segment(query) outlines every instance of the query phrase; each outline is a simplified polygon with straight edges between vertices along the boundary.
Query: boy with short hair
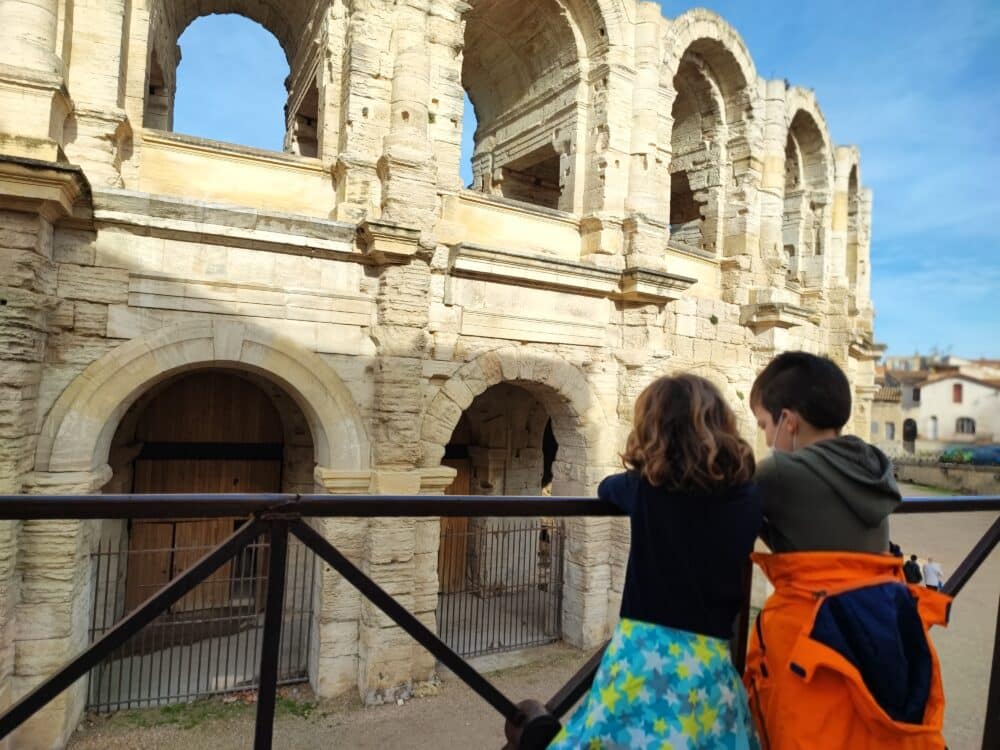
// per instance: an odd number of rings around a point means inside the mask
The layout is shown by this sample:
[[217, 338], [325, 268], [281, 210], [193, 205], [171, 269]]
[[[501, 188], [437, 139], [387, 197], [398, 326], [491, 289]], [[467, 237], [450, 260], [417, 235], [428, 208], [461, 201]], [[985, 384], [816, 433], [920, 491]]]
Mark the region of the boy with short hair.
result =
[[774, 454], [758, 464], [757, 478], [766, 524], [761, 536], [774, 553], [752, 555], [776, 588], [757, 617], [751, 636], [744, 679], [763, 748], [767, 750], [945, 750], [942, 733], [944, 702], [938, 658], [925, 632], [929, 626], [946, 622], [949, 598], [927, 588], [906, 587], [900, 558], [889, 554], [888, 517], [902, 500], [889, 461], [881, 451], [857, 437], [840, 435], [851, 414], [851, 388], [845, 375], [833, 361], [800, 351], [778, 355], [760, 374], [751, 389], [750, 404]]
[[833, 361], [803, 352], [788, 352], [778, 355], [759, 375], [750, 391], [750, 405], [774, 455], [759, 463], [756, 479], [762, 493], [766, 523], [762, 538], [774, 552], [825, 550], [876, 553], [889, 551], [888, 517], [902, 500], [888, 458], [877, 448], [854, 436], [843, 436], [840, 432], [851, 416], [851, 388], [845, 375]]

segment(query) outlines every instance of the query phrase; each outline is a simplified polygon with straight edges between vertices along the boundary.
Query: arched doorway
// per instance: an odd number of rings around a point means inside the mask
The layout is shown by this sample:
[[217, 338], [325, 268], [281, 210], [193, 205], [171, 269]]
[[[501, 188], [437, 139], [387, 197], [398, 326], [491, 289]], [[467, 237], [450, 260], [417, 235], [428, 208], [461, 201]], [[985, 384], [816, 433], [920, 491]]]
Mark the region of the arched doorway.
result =
[[[439, 552], [439, 589], [438, 626], [442, 639], [462, 655], [473, 656], [508, 651], [554, 641], [561, 638], [563, 522], [553, 518], [442, 518]], [[446, 448], [443, 463], [458, 470], [449, 494], [476, 495], [550, 495], [554, 464], [559, 450], [548, 411], [535, 395], [519, 385], [498, 383], [477, 396], [461, 416]]]
[[904, 450], [911, 453], [915, 451], [915, 442], [917, 438], [917, 424], [915, 420], [911, 418], [906, 418], [903, 423], [903, 440]]
[[[313, 485], [314, 451], [305, 416], [283, 390], [259, 375], [234, 369], [214, 368], [184, 372], [149, 389], [127, 410], [112, 439], [109, 460], [114, 476], [105, 491], [152, 494], [308, 491]], [[255, 687], [262, 631], [268, 548], [262, 538], [225, 564], [95, 670], [90, 686], [89, 707], [100, 711], [189, 700], [198, 696]], [[94, 637], [101, 634], [226, 538], [246, 519], [237, 518], [136, 520], [107, 527], [95, 556]], [[292, 543], [286, 581], [288, 588], [281, 647], [280, 679], [291, 681], [307, 679], [316, 568], [313, 560], [300, 545]]]

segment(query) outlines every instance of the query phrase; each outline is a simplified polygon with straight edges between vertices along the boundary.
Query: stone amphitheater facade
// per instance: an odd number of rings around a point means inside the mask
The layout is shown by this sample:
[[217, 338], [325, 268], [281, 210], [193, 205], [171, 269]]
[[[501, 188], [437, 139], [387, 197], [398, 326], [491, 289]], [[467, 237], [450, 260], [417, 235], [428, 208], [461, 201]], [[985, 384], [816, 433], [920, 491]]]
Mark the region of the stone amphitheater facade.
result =
[[[759, 75], [740, 35], [717, 15], [698, 8], [669, 20], [655, 3], [606, 0], [1, 0], [0, 25], [0, 493], [117, 493], [135, 486], [133, 461], [141, 448], [136, 416], [155, 394], [192, 373], [219, 372], [260, 388], [280, 415], [284, 438], [280, 490], [338, 493], [441, 493], [455, 473], [441, 462], [461, 423], [472, 433], [474, 492], [539, 493], [542, 413], [559, 445], [551, 470], [553, 494], [591, 495], [601, 477], [616, 469], [637, 393], [658, 374], [694, 370], [720, 385], [759, 449], [746, 398], [755, 373], [777, 352], [794, 348], [829, 354], [847, 371], [856, 391], [853, 425], [864, 435], [874, 391], [869, 251], [871, 192], [862, 186], [857, 148], [834, 145], [813, 92]], [[51, 521], [0, 524], [0, 708], [10, 703], [86, 644], [93, 597], [88, 555], [104, 534], [123, 532], [109, 523]], [[180, 35], [193, 20], [211, 13], [238, 13], [260, 23], [279, 40], [289, 63], [286, 152], [263, 151], [171, 133]], [[371, 701], [430, 676], [435, 662], [331, 572], [320, 583], [309, 678], [322, 696], [357, 689]], [[427, 624], [435, 625], [439, 528], [437, 520], [356, 520], [320, 523], [322, 531]], [[627, 551], [627, 527], [607, 519], [568, 519], [562, 636], [580, 648], [598, 645], [616, 619]], [[19, 733], [16, 747], [59, 747], [79, 720], [87, 691], [83, 680]], [[464, 91], [478, 119], [470, 187], [459, 178]]]

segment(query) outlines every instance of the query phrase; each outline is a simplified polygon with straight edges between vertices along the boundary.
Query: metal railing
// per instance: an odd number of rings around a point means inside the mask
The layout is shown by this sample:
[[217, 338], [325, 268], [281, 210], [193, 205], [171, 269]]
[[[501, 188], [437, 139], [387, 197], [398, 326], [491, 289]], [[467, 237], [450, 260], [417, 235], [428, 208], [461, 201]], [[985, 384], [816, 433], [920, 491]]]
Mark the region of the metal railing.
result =
[[[590, 688], [604, 649], [600, 649], [546, 704], [531, 700], [514, 703], [303, 520], [308, 517], [549, 517], [622, 515], [616, 506], [591, 498], [446, 496], [214, 495], [140, 495], [86, 496], [0, 496], [0, 520], [250, 517], [234, 533], [155, 594], [0, 716], [0, 741], [178, 601], [264, 533], [270, 542], [255, 732], [255, 750], [271, 750], [288, 546], [290, 535], [313, 551], [471, 688], [506, 720], [507, 748], [544, 749], [560, 728], [560, 720]], [[908, 499], [898, 510], [903, 513], [938, 513], [1000, 510], [1000, 496], [921, 499]], [[999, 516], [944, 585], [945, 594], [956, 596], [1000, 541]], [[1000, 748], [1000, 605], [998, 601], [996, 638], [982, 749]], [[735, 661], [742, 672], [748, 628], [749, 584], [746, 600], [737, 624]]]

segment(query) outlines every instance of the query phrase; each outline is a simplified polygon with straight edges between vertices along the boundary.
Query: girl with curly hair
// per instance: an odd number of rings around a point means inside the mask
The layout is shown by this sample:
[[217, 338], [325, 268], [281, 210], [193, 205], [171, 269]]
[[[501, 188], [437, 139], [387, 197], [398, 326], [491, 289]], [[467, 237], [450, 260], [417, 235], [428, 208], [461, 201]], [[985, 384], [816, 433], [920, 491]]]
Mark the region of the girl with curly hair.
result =
[[739, 436], [733, 412], [710, 382], [692, 374], [657, 379], [643, 391], [636, 403], [633, 428], [622, 456], [625, 472], [607, 477], [598, 488], [599, 497], [615, 504], [630, 516], [631, 543], [619, 623], [601, 662], [590, 693], [549, 747], [563, 750], [582, 748], [643, 748], [758, 750], [742, 682], [731, 663], [728, 643], [743, 596], [742, 583], [751, 550], [762, 523], [762, 504], [751, 482], [755, 466], [750, 446]]

